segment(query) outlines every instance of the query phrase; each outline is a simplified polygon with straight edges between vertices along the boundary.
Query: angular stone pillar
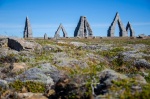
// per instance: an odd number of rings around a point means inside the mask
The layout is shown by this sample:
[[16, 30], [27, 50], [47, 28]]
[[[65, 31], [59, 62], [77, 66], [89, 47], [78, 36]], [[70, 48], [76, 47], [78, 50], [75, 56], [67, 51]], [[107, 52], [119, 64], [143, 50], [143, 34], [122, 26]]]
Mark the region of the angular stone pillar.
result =
[[27, 38], [32, 38], [33, 37], [32, 34], [32, 30], [29, 19], [28, 18], [27, 16], [26, 18], [24, 30], [24, 36], [22, 37]]
[[46, 33], [44, 35], [44, 39], [48, 39], [48, 37]]
[[60, 38], [60, 31], [62, 28], [63, 36], [64, 37], [68, 37], [67, 33], [65, 29], [62, 24], [60, 24], [56, 32], [55, 33], [54, 38]]
[[74, 37], [92, 37], [93, 35], [93, 33], [89, 23], [88, 22], [86, 17], [85, 16], [81, 16], [77, 26], [74, 32]]
[[116, 24], [118, 24], [119, 28], [119, 37], [126, 37], [127, 35], [126, 29], [124, 28], [123, 23], [122, 23], [118, 12], [117, 12], [115, 17], [109, 28], [107, 32], [108, 32], [107, 35], [109, 37], [114, 37], [115, 29]]
[[131, 22], [128, 22], [126, 28], [127, 34], [129, 29], [130, 32], [130, 37], [135, 37], [135, 33], [130, 23]]

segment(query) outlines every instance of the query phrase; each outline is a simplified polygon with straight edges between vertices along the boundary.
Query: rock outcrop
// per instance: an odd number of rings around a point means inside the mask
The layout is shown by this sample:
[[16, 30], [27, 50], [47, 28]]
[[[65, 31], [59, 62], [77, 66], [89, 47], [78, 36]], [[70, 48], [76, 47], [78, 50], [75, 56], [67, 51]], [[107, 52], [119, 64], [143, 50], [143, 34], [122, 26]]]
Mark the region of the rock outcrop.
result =
[[100, 73], [99, 78], [100, 84], [98, 84], [94, 90], [94, 91], [96, 95], [103, 94], [107, 93], [112, 84], [112, 81], [115, 81], [123, 79], [127, 79], [127, 76], [124, 75], [116, 72], [113, 70], [108, 69], [104, 70]]
[[35, 42], [24, 41], [26, 40], [23, 39], [13, 38], [8, 38], [8, 47], [10, 47], [10, 48], [18, 51], [27, 50], [37, 50], [35, 49], [39, 50], [43, 47], [39, 44]]

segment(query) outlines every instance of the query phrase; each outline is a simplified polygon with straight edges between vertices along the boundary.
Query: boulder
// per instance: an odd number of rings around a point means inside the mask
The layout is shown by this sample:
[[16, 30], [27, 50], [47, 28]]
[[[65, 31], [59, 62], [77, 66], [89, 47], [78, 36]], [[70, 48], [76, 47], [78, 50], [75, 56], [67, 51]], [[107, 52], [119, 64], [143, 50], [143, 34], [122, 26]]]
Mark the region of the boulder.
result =
[[37, 50], [35, 49], [39, 50], [43, 47], [39, 44], [35, 42], [33, 42], [25, 41], [24, 39], [12, 38], [8, 38], [8, 46], [12, 49], [19, 51], [24, 50]]
[[144, 59], [138, 59], [140, 60], [136, 60], [135, 59], [134, 64], [137, 68], [146, 68], [150, 69], [150, 63]]
[[123, 79], [127, 79], [127, 76], [124, 75], [116, 72], [114, 70], [106, 69], [104, 70], [100, 73], [99, 78], [100, 84], [97, 84], [96, 88], [94, 88], [94, 93], [97, 95], [101, 94], [105, 94], [108, 93], [110, 86], [111, 88], [112, 82], [113, 81], [122, 80]]
[[14, 56], [18, 55], [18, 51], [12, 50], [7, 49], [9, 48], [0, 48], [0, 57], [5, 57], [13, 54]]
[[13, 81], [18, 79], [22, 81], [34, 81], [41, 82], [45, 84], [52, 85], [55, 83], [53, 82], [57, 82], [60, 78], [64, 76], [65, 75], [54, 66], [52, 66], [52, 65], [48, 63], [43, 63], [45, 64], [40, 64], [40, 65], [33, 68], [28, 69], [28, 70], [23, 73], [19, 75], [14, 79], [6, 79], [9, 80], [13, 80]]
[[122, 60], [126, 62], [127, 61], [135, 60], [136, 59], [140, 59], [146, 56], [146, 57], [150, 55], [145, 54], [141, 52], [133, 51], [125, 51], [127, 52], [123, 52], [118, 55], [124, 59]]
[[0, 79], [0, 87], [5, 88], [9, 87], [8, 86], [8, 85], [7, 81], [3, 80]]

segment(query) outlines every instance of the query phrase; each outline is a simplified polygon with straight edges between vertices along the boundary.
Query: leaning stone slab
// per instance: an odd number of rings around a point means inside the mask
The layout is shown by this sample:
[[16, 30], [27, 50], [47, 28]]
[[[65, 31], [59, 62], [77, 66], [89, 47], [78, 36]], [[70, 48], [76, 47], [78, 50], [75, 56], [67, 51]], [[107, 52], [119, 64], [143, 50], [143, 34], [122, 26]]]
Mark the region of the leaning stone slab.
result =
[[12, 38], [8, 38], [8, 47], [10, 47], [10, 48], [18, 51], [25, 50], [34, 50], [38, 49], [38, 50], [42, 48], [43, 47], [39, 44], [38, 43], [25, 41], [24, 39]]

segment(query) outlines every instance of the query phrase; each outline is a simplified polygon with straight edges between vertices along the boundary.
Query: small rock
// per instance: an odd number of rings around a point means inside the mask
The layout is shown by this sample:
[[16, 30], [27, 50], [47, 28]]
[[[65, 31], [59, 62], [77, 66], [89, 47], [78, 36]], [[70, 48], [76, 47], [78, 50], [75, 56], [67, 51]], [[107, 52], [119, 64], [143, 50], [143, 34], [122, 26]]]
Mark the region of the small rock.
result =
[[77, 47], [81, 46], [85, 46], [87, 45], [81, 42], [70, 42], [70, 44]]
[[26, 70], [27, 68], [26, 64], [24, 63], [13, 63], [11, 72], [14, 73], [16, 73], [22, 70]]
[[3, 80], [0, 79], [0, 87], [5, 88], [9, 87], [8, 86], [8, 85], [7, 81]]
[[51, 90], [53, 89], [49, 90], [48, 90], [46, 94], [47, 98], [48, 97], [55, 94], [55, 90]]
[[21, 91], [23, 93], [27, 93], [28, 92], [26, 88], [27, 87], [23, 87]]
[[142, 84], [147, 84], [147, 83], [144, 77], [138, 74], [134, 77], [136, 81], [137, 82], [138, 82]]
[[7, 47], [8, 45], [8, 38], [0, 38], [0, 47]]
[[20, 99], [49, 99], [45, 97], [45, 95], [44, 97], [42, 93], [33, 93], [29, 92], [27, 93], [17, 93], [17, 97]]
[[136, 60], [134, 63], [134, 65], [138, 68], [146, 68], [150, 69], [150, 63], [148, 62], [144, 59], [138, 59], [140, 60]]

